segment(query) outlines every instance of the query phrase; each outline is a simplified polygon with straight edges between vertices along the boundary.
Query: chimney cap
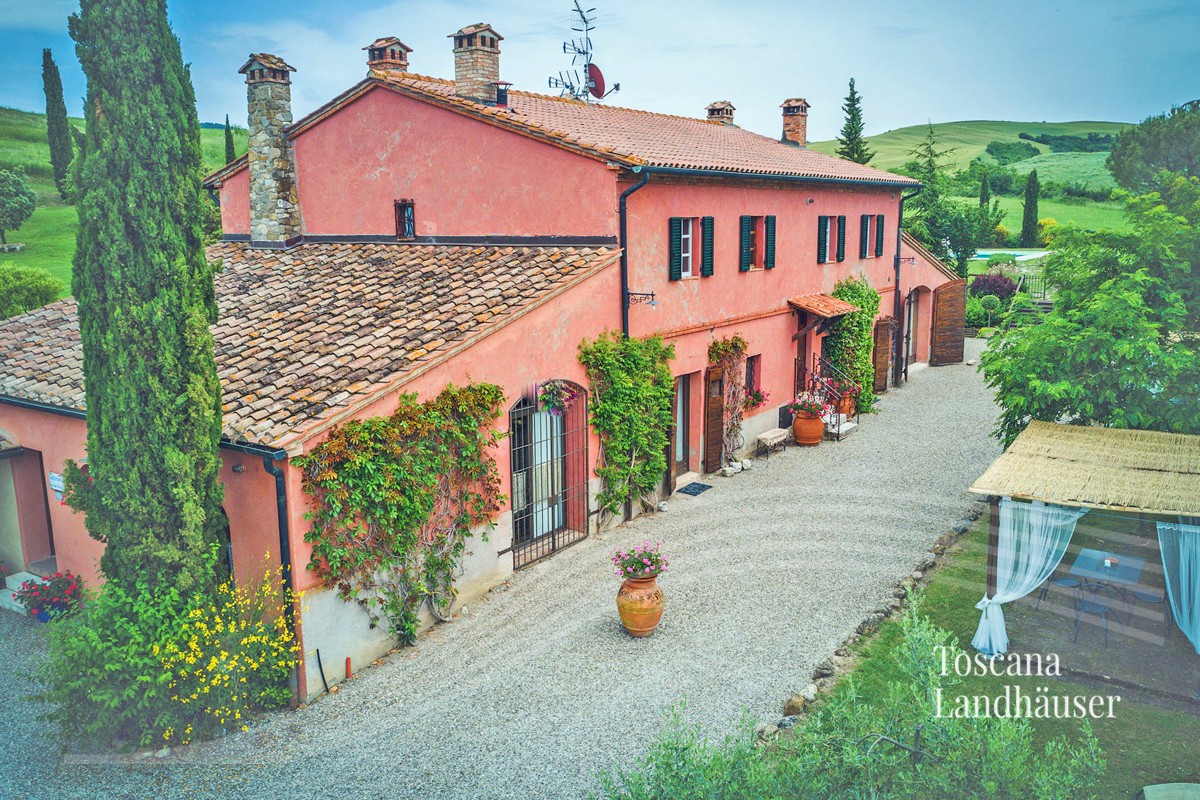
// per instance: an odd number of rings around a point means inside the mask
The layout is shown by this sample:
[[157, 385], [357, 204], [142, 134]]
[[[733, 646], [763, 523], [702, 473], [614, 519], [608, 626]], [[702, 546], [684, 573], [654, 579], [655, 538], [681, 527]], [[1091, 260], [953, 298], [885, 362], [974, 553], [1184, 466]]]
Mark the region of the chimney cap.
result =
[[447, 36], [447, 38], [452, 38], [458, 36], [465, 36], [480, 33], [485, 31], [490, 32], [499, 42], [505, 39], [499, 34], [490, 23], [481, 23], [465, 26], [455, 33]]
[[395, 36], [390, 36], [377, 39], [370, 44], [361, 49], [365, 50], [377, 49], [397, 46], [407, 53], [412, 53], [413, 49], [405, 44]]
[[728, 109], [732, 111], [736, 109], [730, 101], [726, 100], [720, 100], [712, 103], [705, 107], [708, 111]]
[[241, 74], [247, 74], [254, 69], [265, 69], [279, 71], [294, 72], [298, 70], [288, 64], [281, 58], [275, 55], [266, 53], [253, 53], [249, 55], [249, 60], [237, 71]]
[[806, 112], [811, 106], [805, 98], [791, 98], [784, 101], [780, 107], [786, 109], [796, 109], [801, 112]]

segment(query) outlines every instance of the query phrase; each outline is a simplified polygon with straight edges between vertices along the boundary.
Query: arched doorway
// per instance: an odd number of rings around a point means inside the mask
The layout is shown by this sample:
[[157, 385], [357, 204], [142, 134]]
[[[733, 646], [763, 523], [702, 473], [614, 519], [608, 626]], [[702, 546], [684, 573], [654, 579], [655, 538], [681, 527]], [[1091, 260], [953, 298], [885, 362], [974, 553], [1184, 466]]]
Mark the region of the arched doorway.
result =
[[523, 398], [510, 409], [511, 484], [514, 570], [526, 566], [586, 537], [588, 514], [587, 403], [585, 390], [572, 384], [577, 390], [576, 399], [558, 414], [539, 408], [537, 399]]

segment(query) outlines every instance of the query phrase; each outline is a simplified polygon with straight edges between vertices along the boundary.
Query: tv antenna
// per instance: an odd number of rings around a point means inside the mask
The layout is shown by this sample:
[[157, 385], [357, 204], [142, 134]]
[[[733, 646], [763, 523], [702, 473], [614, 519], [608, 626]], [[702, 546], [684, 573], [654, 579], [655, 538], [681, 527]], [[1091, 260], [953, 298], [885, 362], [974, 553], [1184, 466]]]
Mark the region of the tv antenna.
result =
[[560, 90], [560, 96], [586, 102], [601, 100], [620, 89], [620, 84], [615, 84], [607, 91], [604, 77], [600, 69], [592, 60], [592, 45], [590, 34], [594, 27], [596, 8], [583, 9], [578, 0], [574, 0], [574, 10], [578, 17], [577, 25], [570, 29], [580, 35], [563, 44], [563, 52], [572, 56], [571, 69], [559, 71], [559, 76], [548, 78], [549, 88]]

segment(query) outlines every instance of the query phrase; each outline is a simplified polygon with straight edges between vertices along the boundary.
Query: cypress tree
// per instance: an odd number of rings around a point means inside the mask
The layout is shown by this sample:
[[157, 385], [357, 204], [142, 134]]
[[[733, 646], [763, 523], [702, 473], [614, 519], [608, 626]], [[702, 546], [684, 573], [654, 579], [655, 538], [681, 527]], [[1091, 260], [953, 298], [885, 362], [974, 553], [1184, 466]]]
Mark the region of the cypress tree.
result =
[[849, 82], [849, 92], [842, 107], [845, 114], [845, 120], [838, 139], [839, 145], [835, 152], [838, 156], [860, 164], [867, 164], [874, 156], [874, 152], [869, 149], [863, 135], [863, 124], [861, 104], [861, 96], [856, 92], [855, 81], [852, 77]]
[[224, 134], [225, 154], [225, 160], [226, 164], [230, 163], [236, 159], [236, 153], [233, 136], [229, 116], [226, 114]]
[[68, 462], [67, 476], [70, 505], [85, 512], [89, 534], [107, 544], [100, 566], [109, 581], [128, 588], [140, 580], [172, 584], [184, 592], [202, 591], [214, 584], [216, 547], [222, 522], [218, 446], [221, 427], [220, 390], [209, 327], [216, 317], [212, 266], [207, 263], [201, 240], [201, 143], [193, 86], [167, 19], [165, 0], [84, 0], [68, 26], [88, 82], [86, 105], [86, 156], [79, 171], [79, 229], [72, 284], [78, 303], [87, 407], [87, 473]]
[[67, 191], [65, 182], [73, 155], [72, 140], [63, 94], [60, 72], [52, 57], [51, 49], [43, 49], [42, 75], [45, 98], [49, 148], [54, 180], [62, 199], [67, 200]]
[[1024, 209], [1020, 239], [1021, 246], [1027, 248], [1037, 247], [1041, 246], [1038, 230], [1038, 205], [1039, 183], [1036, 169], [1030, 172], [1027, 179], [1024, 198]]
[[981, 179], [979, 198], [979, 204], [981, 207], [985, 207], [989, 206], [991, 197], [988, 176], [984, 174]]

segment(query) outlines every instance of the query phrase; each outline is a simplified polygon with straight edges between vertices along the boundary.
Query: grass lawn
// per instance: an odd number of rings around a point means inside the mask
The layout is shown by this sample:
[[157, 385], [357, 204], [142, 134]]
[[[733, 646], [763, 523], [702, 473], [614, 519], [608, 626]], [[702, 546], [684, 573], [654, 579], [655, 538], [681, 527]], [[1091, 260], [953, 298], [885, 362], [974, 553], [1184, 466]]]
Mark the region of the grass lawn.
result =
[[1063, 152], [1061, 153], [1047, 153], [1010, 164], [1009, 168], [1020, 174], [1027, 174], [1033, 170], [1037, 169], [1040, 182], [1050, 181], [1062, 184], [1073, 184], [1095, 189], [1115, 189], [1118, 185], [1106, 166], [1107, 152], [1088, 153], [1076, 152]]
[[[1196, 757], [1200, 733], [1200, 708], [1193, 713], [1161, 707], [1130, 697], [1126, 691], [1113, 687], [1083, 686], [1053, 677], [967, 677], [947, 694], [948, 702], [960, 695], [1002, 695], [1004, 685], [1017, 685], [1032, 694], [1037, 686], [1049, 685], [1052, 694], [1086, 695], [1109, 694], [1123, 695], [1113, 719], [1094, 720], [1093, 727], [1108, 764], [1103, 784], [1095, 787], [1099, 799], [1127, 800], [1146, 784], [1173, 782], [1200, 782], [1200, 758]], [[980, 617], [974, 606], [983, 592], [986, 555], [986, 514], [935, 572], [925, 593], [924, 612], [938, 625], [958, 637], [960, 646], [968, 649]], [[867, 703], [879, 701], [887, 692], [889, 684], [903, 677], [891, 654], [902, 636], [898, 621], [890, 619], [883, 624], [876, 636], [859, 644], [857, 655], [860, 660], [853, 672], [859, 693]], [[1079, 720], [1033, 720], [1036, 744], [1040, 748], [1051, 738], [1078, 735]]]
[[44, 269], [65, 285], [64, 296], [70, 293], [71, 272], [78, 222], [75, 206], [57, 204], [38, 207], [31, 218], [17, 231], [7, 234], [9, 241], [26, 243], [23, 252], [0, 254], [0, 261], [6, 261], [22, 266]]
[[[947, 156], [946, 162], [957, 168], [966, 167], [972, 159], [985, 154], [987, 144], [992, 141], [1020, 141], [1017, 134], [1085, 135], [1091, 132], [1106, 134], [1117, 133], [1130, 123], [1091, 121], [1052, 123], [998, 121], [962, 121], [933, 124], [941, 148], [955, 148], [954, 152]], [[926, 135], [928, 125], [915, 125], [867, 137], [868, 144], [877, 153], [870, 165], [884, 169], [891, 169], [900, 166], [913, 157], [909, 154]], [[833, 154], [837, 146], [837, 141], [810, 142], [809, 147], [818, 152]], [[1035, 142], [1030, 142], [1042, 155], [1050, 152], [1049, 147]]]
[[[1040, 219], [1052, 218], [1060, 224], [1072, 223], [1084, 229], [1095, 230], [1106, 228], [1118, 230], [1128, 230], [1128, 223], [1125, 218], [1124, 207], [1118, 203], [1100, 203], [1088, 201], [1078, 204], [1048, 199], [1039, 199], [1038, 212]], [[1002, 223], [1011, 233], [1019, 233], [1023, 215], [1023, 203], [1021, 198], [1004, 196], [992, 197], [999, 201], [1000, 209], [1006, 213]], [[978, 202], [977, 198], [959, 198], [965, 201]]]

